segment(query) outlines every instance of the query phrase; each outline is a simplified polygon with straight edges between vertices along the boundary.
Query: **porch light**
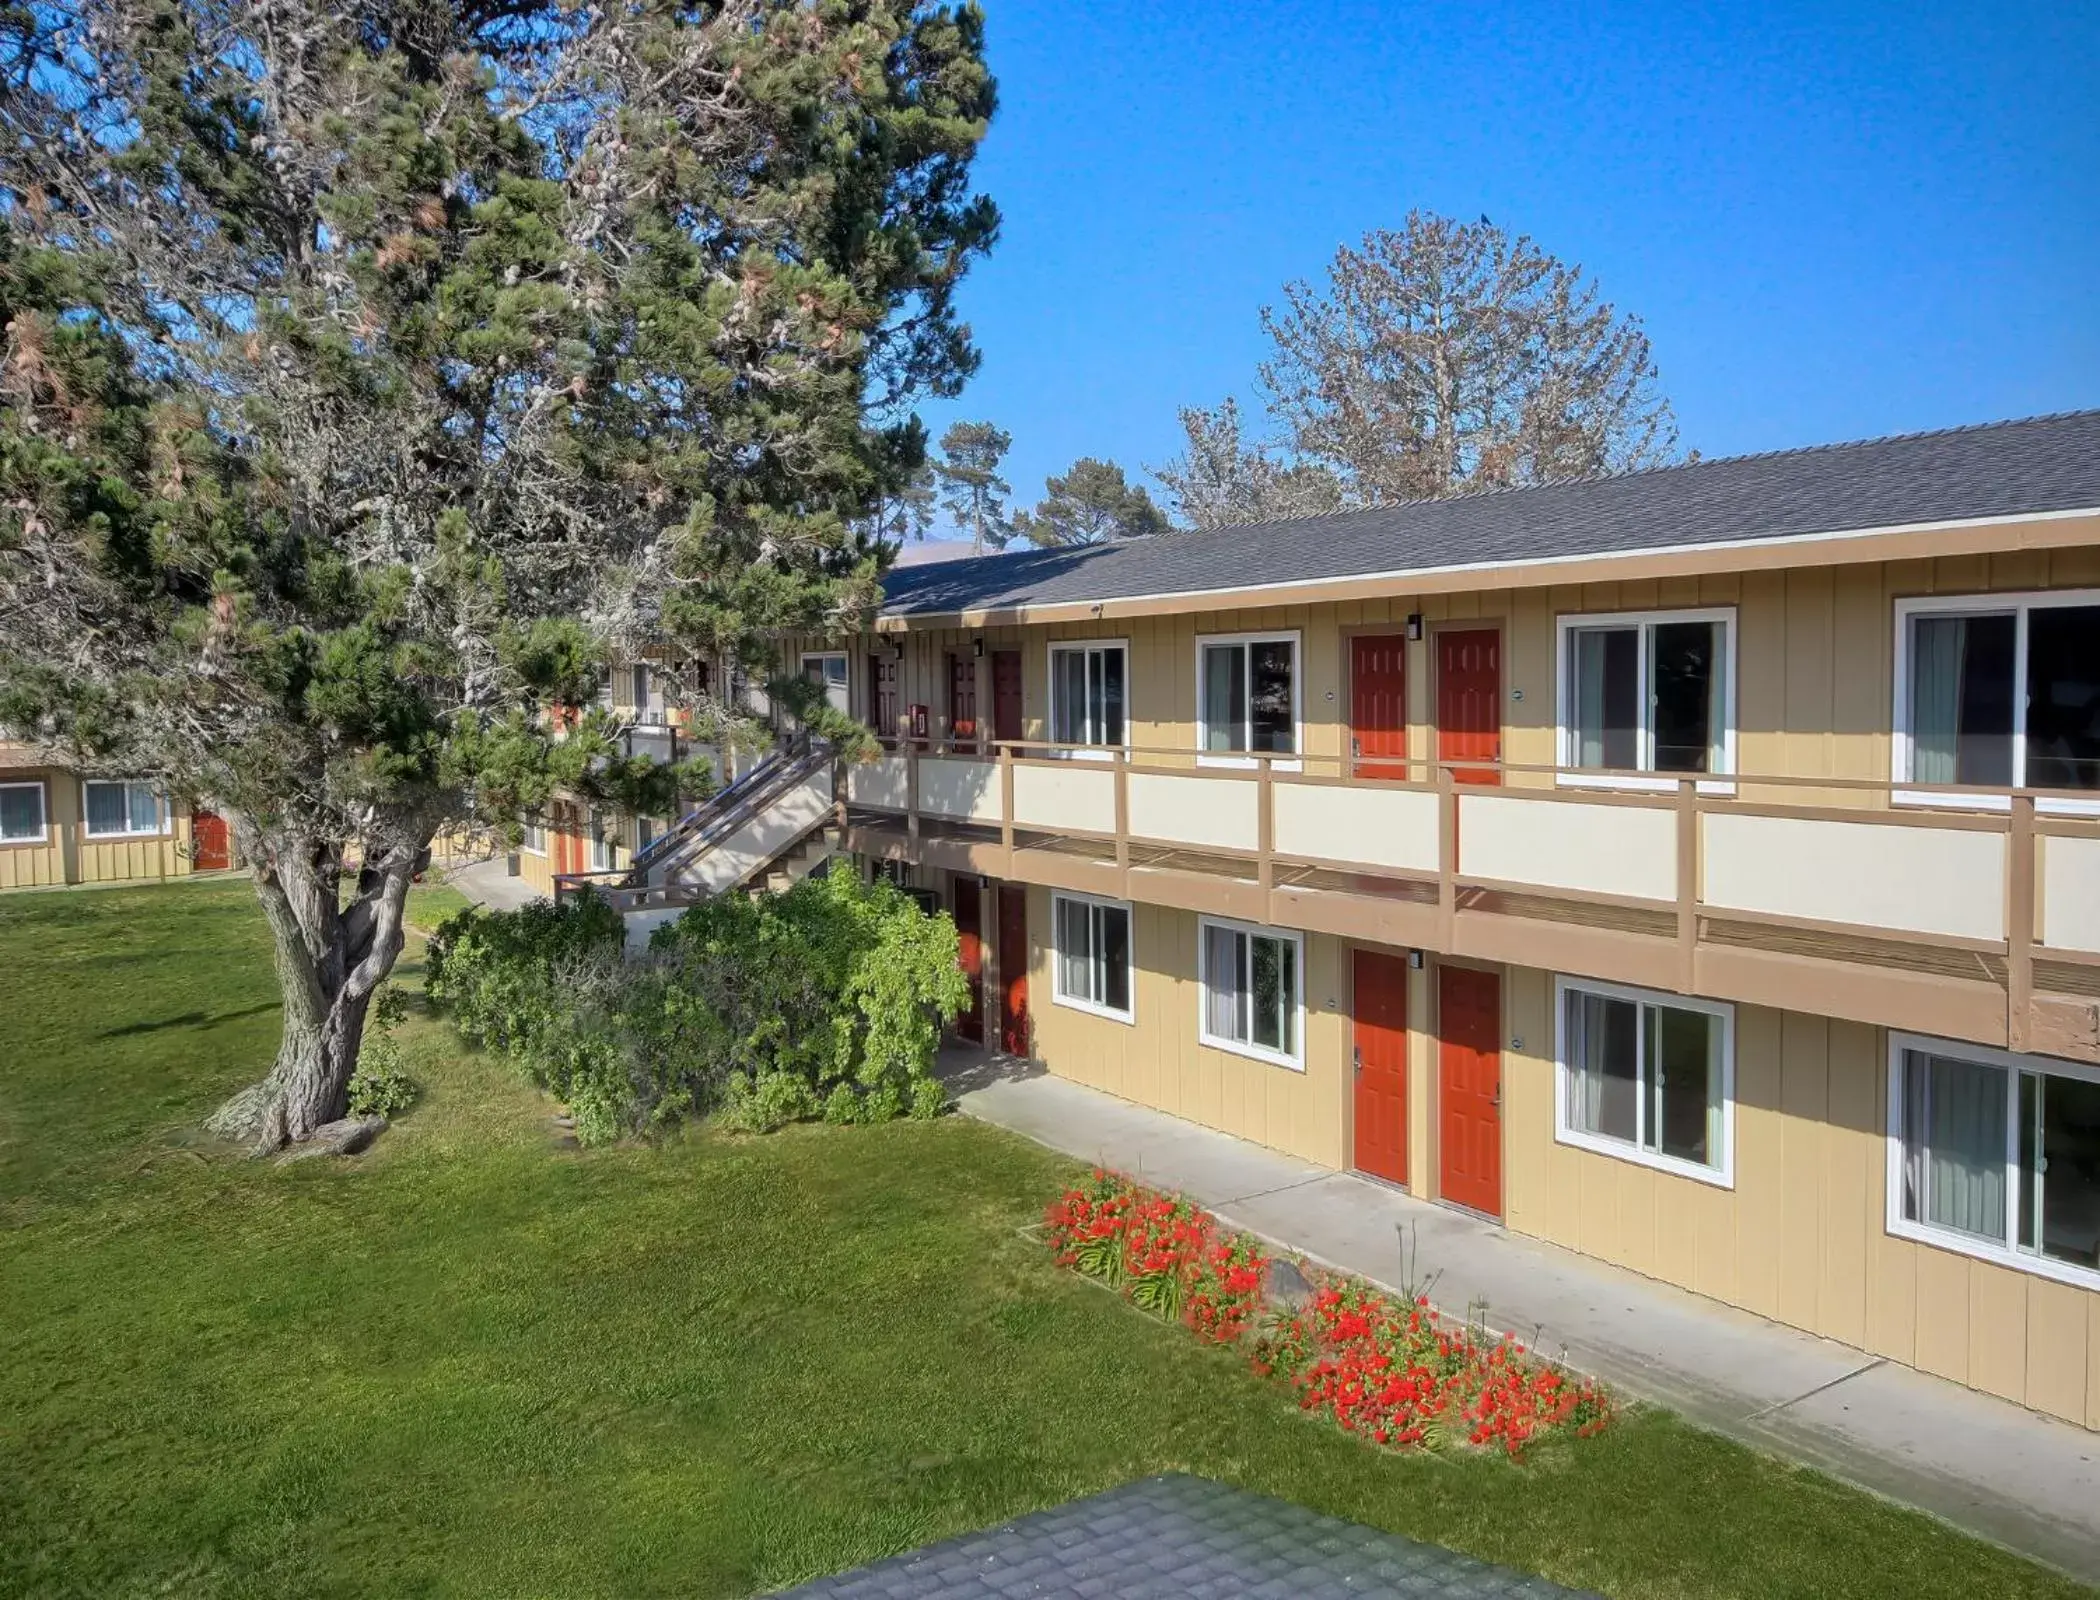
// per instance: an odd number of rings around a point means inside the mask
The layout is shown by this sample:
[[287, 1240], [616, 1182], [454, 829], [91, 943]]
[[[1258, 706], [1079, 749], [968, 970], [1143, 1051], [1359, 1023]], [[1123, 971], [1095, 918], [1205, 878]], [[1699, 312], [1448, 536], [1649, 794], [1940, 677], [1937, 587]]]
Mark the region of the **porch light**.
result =
[[973, 641], [973, 657], [981, 660], [985, 654], [985, 640], [979, 635]]
[[1425, 959], [1424, 952], [1420, 949], [1411, 949], [1408, 954], [1408, 965], [1411, 970], [1422, 970], [1425, 965]]
[[1418, 612], [1408, 614], [1406, 621], [1406, 637], [1413, 642], [1423, 639], [1424, 623], [1423, 615]]

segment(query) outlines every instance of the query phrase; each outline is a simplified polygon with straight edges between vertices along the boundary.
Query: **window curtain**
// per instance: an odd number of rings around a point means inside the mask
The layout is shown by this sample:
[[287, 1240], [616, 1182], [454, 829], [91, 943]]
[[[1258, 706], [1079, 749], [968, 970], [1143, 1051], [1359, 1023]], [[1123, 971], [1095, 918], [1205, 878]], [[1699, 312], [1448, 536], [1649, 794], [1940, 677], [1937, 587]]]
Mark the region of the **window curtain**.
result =
[[1087, 727], [1087, 653], [1080, 650], [1066, 650], [1055, 653], [1056, 673], [1055, 720], [1052, 732], [1052, 741], [1063, 744], [1083, 744], [1089, 742]]
[[0, 839], [34, 838], [44, 831], [42, 792], [38, 787], [25, 784], [0, 788]]
[[1576, 704], [1574, 708], [1575, 765], [1580, 768], [1602, 768], [1605, 764], [1605, 633], [1593, 630], [1581, 630], [1571, 634]]
[[1090, 907], [1079, 901], [1059, 900], [1058, 905], [1059, 926], [1058, 933], [1066, 991], [1069, 997], [1090, 1002], [1098, 1002], [1099, 992], [1095, 974]]
[[120, 783], [89, 784], [85, 789], [85, 806], [88, 832], [98, 834], [120, 833], [126, 831], [128, 814], [125, 790]]
[[144, 833], [157, 832], [161, 828], [159, 795], [151, 786], [146, 784], [130, 784], [125, 786], [124, 793], [128, 810], [130, 831]]
[[1638, 1137], [1639, 1049], [1639, 1007], [1632, 1002], [1570, 989], [1567, 996], [1568, 1065], [1570, 1070], [1569, 1119], [1575, 1129], [1635, 1143]]
[[1912, 1219], [2001, 1242], [2006, 1238], [2007, 1083], [2005, 1069], [1911, 1052], [1905, 1059], [1907, 1196]]
[[1209, 646], [1204, 651], [1203, 694], [1204, 749], [1215, 751], [1237, 751], [1247, 747], [1243, 731], [1246, 697], [1246, 655], [1243, 646]]
[[1923, 783], [1956, 783], [1961, 694], [1961, 673], [1967, 623], [1962, 617], [1921, 616], [1914, 619], [1911, 676], [1912, 780]]
[[1214, 926], [1204, 928], [1205, 1028], [1215, 1038], [1238, 1040], [1245, 1038], [1241, 1022], [1245, 987], [1242, 960], [1245, 938], [1233, 930]]

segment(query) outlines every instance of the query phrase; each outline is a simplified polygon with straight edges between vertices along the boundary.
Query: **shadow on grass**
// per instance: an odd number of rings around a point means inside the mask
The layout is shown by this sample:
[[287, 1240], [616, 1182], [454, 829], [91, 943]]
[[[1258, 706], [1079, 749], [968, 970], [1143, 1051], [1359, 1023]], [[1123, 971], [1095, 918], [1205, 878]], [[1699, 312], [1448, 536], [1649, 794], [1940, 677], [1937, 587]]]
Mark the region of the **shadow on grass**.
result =
[[236, 1010], [217, 1012], [191, 1011], [154, 1021], [138, 1022], [104, 1030], [97, 1036], [107, 1039], [129, 1037], [155, 1033], [174, 1028], [201, 1028], [281, 1010], [281, 1001], [271, 1001]]

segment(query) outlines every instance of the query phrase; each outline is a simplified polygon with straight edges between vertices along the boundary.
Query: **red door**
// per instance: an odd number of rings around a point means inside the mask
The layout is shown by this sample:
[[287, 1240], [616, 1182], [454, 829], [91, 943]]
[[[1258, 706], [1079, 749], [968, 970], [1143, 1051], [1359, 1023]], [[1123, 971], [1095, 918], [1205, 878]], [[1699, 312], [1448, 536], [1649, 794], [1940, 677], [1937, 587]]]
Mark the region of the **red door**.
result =
[[1358, 949], [1353, 957], [1353, 989], [1355, 1166], [1363, 1172], [1398, 1183], [1406, 1182], [1407, 1027], [1406, 1018], [1407, 967], [1404, 958]]
[[975, 741], [977, 709], [976, 661], [972, 656], [952, 653], [949, 657], [949, 679], [948, 712], [951, 737], [957, 744]]
[[1406, 764], [1408, 728], [1404, 686], [1405, 638], [1401, 635], [1356, 635], [1351, 646], [1351, 736], [1358, 775], [1403, 780], [1409, 775]]
[[899, 734], [901, 707], [898, 687], [900, 663], [884, 654], [886, 647], [878, 645], [869, 657], [869, 693], [867, 702], [872, 727], [879, 737], [896, 738]]
[[1501, 1216], [1500, 1044], [1501, 1028], [1500, 978], [1497, 972], [1448, 965], [1439, 967], [1438, 1008], [1441, 1198], [1493, 1217]]
[[996, 651], [992, 657], [994, 738], [999, 741], [1019, 741], [1023, 736], [1023, 681], [1022, 658], [1020, 651]]
[[[1438, 759], [1447, 762], [1501, 762], [1501, 713], [1500, 630], [1492, 627], [1440, 631], [1437, 635], [1437, 679]], [[1473, 765], [1453, 773], [1458, 782], [1495, 785], [1501, 782], [1499, 770]]]
[[997, 952], [1002, 1000], [999, 1048], [1008, 1054], [1025, 1058], [1030, 1052], [1030, 1032], [1027, 1003], [1028, 946], [1025, 889], [1016, 885], [1001, 885], [998, 896], [999, 908]]
[[954, 917], [959, 938], [959, 964], [968, 981], [969, 993], [966, 1007], [954, 1025], [958, 1036], [976, 1043], [983, 1043], [983, 954], [981, 920], [981, 896], [978, 882], [974, 878], [958, 877], [953, 882]]
[[224, 818], [209, 810], [197, 810], [192, 813], [192, 848], [194, 869], [200, 871], [225, 870], [231, 867], [231, 853], [228, 826]]

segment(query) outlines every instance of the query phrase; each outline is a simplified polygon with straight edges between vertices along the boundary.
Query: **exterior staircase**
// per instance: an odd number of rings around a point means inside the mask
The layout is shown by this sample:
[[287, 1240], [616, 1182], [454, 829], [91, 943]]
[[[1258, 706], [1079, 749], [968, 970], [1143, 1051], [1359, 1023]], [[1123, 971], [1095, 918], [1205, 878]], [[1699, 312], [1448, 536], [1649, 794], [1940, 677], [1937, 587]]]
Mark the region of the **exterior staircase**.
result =
[[804, 736], [776, 751], [685, 816], [641, 852], [625, 872], [567, 875], [556, 882], [557, 900], [570, 893], [593, 892], [624, 915], [629, 951], [644, 949], [654, 929], [675, 919], [685, 908], [726, 892], [779, 891], [815, 871], [837, 846], [835, 760], [830, 748]]

